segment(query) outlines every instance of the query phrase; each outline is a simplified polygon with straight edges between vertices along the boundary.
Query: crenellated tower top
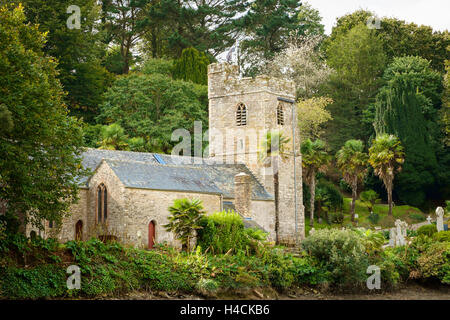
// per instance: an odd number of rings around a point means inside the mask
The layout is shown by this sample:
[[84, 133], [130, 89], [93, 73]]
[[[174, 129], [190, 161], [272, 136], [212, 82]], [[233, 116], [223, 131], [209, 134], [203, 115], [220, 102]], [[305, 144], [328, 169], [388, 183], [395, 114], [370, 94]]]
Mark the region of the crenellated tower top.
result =
[[226, 63], [215, 63], [208, 66], [208, 90], [209, 98], [212, 99], [235, 94], [253, 93], [260, 92], [267, 92], [288, 99], [295, 99], [295, 85], [293, 81], [270, 77], [265, 75], [261, 75], [254, 78], [250, 77], [241, 78], [239, 75], [239, 66]]

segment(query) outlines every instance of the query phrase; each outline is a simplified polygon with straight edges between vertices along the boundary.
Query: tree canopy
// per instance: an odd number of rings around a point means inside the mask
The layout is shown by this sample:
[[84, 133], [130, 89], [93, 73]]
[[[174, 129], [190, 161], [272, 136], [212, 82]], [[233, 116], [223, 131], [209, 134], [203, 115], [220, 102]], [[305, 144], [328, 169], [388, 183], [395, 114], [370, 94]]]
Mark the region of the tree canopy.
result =
[[[101, 8], [95, 0], [23, 0], [26, 21], [39, 25], [39, 30], [48, 34], [42, 50], [48, 55], [56, 58], [58, 62], [57, 68], [59, 72], [58, 77], [64, 89], [67, 93], [65, 100], [72, 114], [83, 117], [88, 122], [92, 123], [98, 112], [98, 106], [101, 102], [101, 96], [111, 83], [111, 75], [102, 65], [101, 58], [104, 52], [103, 33], [94, 31], [101, 28], [99, 21]], [[80, 8], [80, 28], [67, 28], [67, 21], [71, 15], [67, 13], [68, 6], [75, 5]]]
[[375, 18], [379, 19], [380, 24], [378, 28], [373, 29], [378, 36], [382, 39], [384, 50], [388, 58], [388, 63], [392, 61], [395, 57], [399, 57], [411, 55], [421, 57], [431, 61], [431, 67], [440, 72], [444, 71], [445, 65], [445, 60], [449, 58], [449, 52], [447, 49], [450, 43], [449, 31], [434, 31], [431, 27], [422, 25], [420, 26], [414, 23], [408, 23], [397, 18], [377, 17], [374, 12], [363, 10], [358, 10], [338, 18], [336, 24], [333, 28], [328, 43], [332, 43], [340, 36], [346, 33], [357, 25], [362, 24], [366, 25], [369, 19]]
[[57, 221], [66, 213], [69, 205], [76, 200], [78, 187], [77, 180], [84, 172], [81, 168], [79, 155], [81, 151], [82, 135], [80, 123], [75, 119], [68, 116], [68, 111], [63, 102], [64, 94], [60, 83], [57, 78], [56, 61], [43, 52], [46, 39], [45, 34], [40, 31], [37, 25], [27, 24], [23, 6], [14, 7], [8, 6], [0, 7], [0, 19], [2, 26], [0, 30], [0, 106], [3, 106], [3, 114], [9, 114], [11, 125], [7, 131], [2, 130], [0, 138], [0, 199], [7, 201], [8, 216], [17, 217], [19, 213], [27, 214], [27, 220], [39, 227], [43, 219]]
[[129, 75], [120, 77], [106, 93], [104, 98], [104, 102], [101, 106], [101, 114], [98, 120], [108, 123], [118, 123], [130, 137], [142, 137], [147, 145], [146, 151], [163, 152], [170, 152], [175, 143], [171, 141], [172, 132], [176, 129], [182, 128], [193, 132], [194, 120], [203, 121], [203, 127], [207, 127], [207, 106], [203, 103], [206, 92], [206, 87], [188, 82], [172, 79], [168, 76], [160, 74], [143, 74], [133, 73]]
[[439, 87], [441, 83], [440, 75], [431, 69], [427, 60], [417, 57], [401, 57], [394, 60], [385, 71], [384, 78], [386, 83], [377, 95], [375, 124], [375, 129], [378, 135], [385, 133], [396, 135], [402, 143], [405, 149], [405, 161], [402, 172], [398, 177], [396, 192], [399, 198], [403, 201], [417, 206], [423, 204], [428, 190], [434, 185], [437, 167], [436, 151], [438, 135], [440, 131], [437, 127], [436, 110], [433, 105], [433, 100], [440, 104]]
[[333, 120], [328, 123], [324, 136], [333, 151], [339, 149], [346, 141], [354, 138], [368, 141], [373, 129], [370, 124], [366, 126], [362, 125], [364, 112], [374, 100], [377, 91], [381, 84], [381, 76], [385, 67], [386, 58], [383, 48], [382, 41], [376, 33], [364, 24], [358, 24], [346, 33], [338, 35], [327, 47], [327, 63], [336, 71], [331, 76], [329, 82], [324, 90], [324, 94], [332, 98], [335, 102], [328, 107]]
[[191, 81], [198, 84], [207, 85], [207, 68], [209, 64], [209, 60], [204, 53], [200, 52], [194, 48], [188, 48], [183, 50], [180, 58], [175, 61], [173, 69], [173, 75], [174, 79], [180, 79], [186, 81]]

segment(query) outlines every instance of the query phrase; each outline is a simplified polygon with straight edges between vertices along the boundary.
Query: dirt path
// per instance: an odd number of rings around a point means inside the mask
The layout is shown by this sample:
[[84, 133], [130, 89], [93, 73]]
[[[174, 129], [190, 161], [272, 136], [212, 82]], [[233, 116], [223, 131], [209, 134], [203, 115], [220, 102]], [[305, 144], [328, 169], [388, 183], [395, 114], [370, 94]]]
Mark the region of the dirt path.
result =
[[227, 295], [213, 296], [206, 298], [195, 295], [183, 294], [171, 294], [163, 292], [133, 292], [117, 297], [104, 297], [100, 299], [117, 300], [193, 300], [216, 299], [234, 299], [239, 300], [243, 299], [250, 300], [339, 300], [450, 300], [450, 286], [426, 287], [416, 284], [410, 284], [405, 287], [392, 292], [381, 293], [376, 291], [366, 294], [339, 294], [321, 293], [313, 289], [300, 289], [294, 292], [283, 294], [278, 294], [272, 290], [251, 290], [234, 295]]
[[450, 300], [450, 286], [435, 288], [424, 287], [416, 284], [411, 284], [404, 288], [391, 292], [380, 293], [376, 291], [366, 294], [318, 294], [313, 296], [307, 295], [303, 295], [296, 297], [292, 295], [287, 297], [288, 299], [303, 300], [314, 300], [312, 299], [321, 300]]

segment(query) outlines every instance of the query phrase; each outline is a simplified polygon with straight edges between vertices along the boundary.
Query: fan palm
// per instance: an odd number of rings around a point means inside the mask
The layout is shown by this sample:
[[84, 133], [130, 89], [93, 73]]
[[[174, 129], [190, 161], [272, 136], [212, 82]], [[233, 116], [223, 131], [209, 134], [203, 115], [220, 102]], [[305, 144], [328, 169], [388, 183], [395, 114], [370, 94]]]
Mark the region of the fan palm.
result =
[[368, 159], [368, 155], [364, 151], [364, 146], [362, 140], [348, 140], [340, 150], [336, 153], [337, 162], [337, 166], [341, 172], [345, 181], [351, 186], [352, 192], [352, 199], [350, 211], [351, 215], [351, 220], [354, 221], [355, 215], [355, 204], [357, 197], [357, 188], [358, 184], [364, 177], [367, 171]]
[[314, 204], [315, 200], [316, 178], [316, 174], [320, 171], [324, 171], [326, 167], [329, 163], [331, 157], [328, 154], [326, 150], [326, 146], [323, 141], [318, 139], [314, 141], [307, 139], [301, 145], [302, 161], [303, 175], [306, 183], [309, 187], [310, 191], [310, 225], [314, 227]]
[[199, 224], [200, 219], [204, 216], [205, 212], [201, 201], [197, 199], [190, 200], [185, 198], [183, 199], [175, 199], [173, 206], [169, 207], [169, 212], [172, 214], [168, 217], [169, 223], [164, 226], [167, 231], [174, 232], [176, 238], [181, 241], [183, 248], [185, 248], [187, 252], [190, 252], [190, 248], [191, 240], [196, 230], [202, 228]]
[[128, 150], [128, 145], [127, 141], [128, 137], [124, 132], [124, 129], [117, 123], [110, 124], [112, 125], [102, 127], [101, 130], [102, 142], [101, 140], [99, 149], [114, 150]]
[[387, 191], [389, 208], [388, 215], [392, 216], [392, 195], [395, 173], [401, 171], [401, 166], [404, 162], [404, 153], [403, 148], [399, 139], [393, 135], [383, 134], [375, 139], [369, 149], [369, 162], [373, 168], [375, 173], [382, 181]]

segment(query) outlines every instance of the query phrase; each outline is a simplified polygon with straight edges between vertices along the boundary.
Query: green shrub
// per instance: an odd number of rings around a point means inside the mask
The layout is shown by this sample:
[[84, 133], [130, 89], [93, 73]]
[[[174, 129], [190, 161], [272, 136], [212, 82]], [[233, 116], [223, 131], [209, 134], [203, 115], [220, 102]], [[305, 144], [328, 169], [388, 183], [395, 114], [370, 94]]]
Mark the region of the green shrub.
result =
[[417, 230], [415, 230], [407, 229], [407, 236], [410, 237], [416, 237], [418, 235]]
[[246, 228], [244, 231], [247, 236], [252, 239], [262, 241], [266, 241], [267, 239], [268, 233], [263, 231], [263, 230], [255, 228]]
[[423, 252], [434, 242], [433, 238], [428, 236], [424, 234], [418, 234], [417, 237], [414, 238], [411, 244], [411, 248], [414, 248], [419, 254]]
[[200, 293], [205, 294], [212, 293], [216, 292], [219, 286], [218, 286], [217, 282], [211, 279], [206, 279], [202, 278], [197, 282], [196, 287], [196, 288]]
[[220, 212], [216, 212], [208, 216], [203, 217], [198, 224], [202, 227], [198, 232], [197, 237], [197, 244], [205, 249], [209, 249], [212, 254], [223, 254], [233, 249], [238, 250], [245, 246], [244, 229], [244, 225], [241, 217], [233, 211], [224, 211]]
[[6, 239], [7, 238], [6, 229], [6, 222], [1, 220], [0, 220], [0, 241], [2, 241]]
[[196, 259], [187, 259], [192, 255], [183, 253], [176, 253], [173, 257], [164, 252], [149, 251], [149, 252], [133, 250], [133, 266], [137, 269], [137, 273], [141, 280], [142, 287], [146, 289], [165, 291], [170, 292], [179, 290], [182, 291], [193, 291], [200, 275], [198, 271], [199, 267]]
[[400, 257], [396, 253], [396, 248], [392, 248], [388, 247], [383, 251], [381, 255], [377, 260], [371, 261], [371, 263], [380, 267], [381, 274], [382, 288], [392, 288], [399, 284], [402, 278], [407, 278], [409, 274], [408, 268]]
[[209, 274], [204, 276], [211, 276], [219, 284], [221, 289], [231, 289], [247, 287], [258, 287], [264, 285], [270, 285], [269, 272], [269, 266], [264, 262], [264, 258], [270, 254], [266, 252], [264, 256], [265, 257], [247, 256], [242, 250], [233, 255], [207, 255], [208, 273]]
[[273, 249], [264, 257], [263, 262], [268, 270], [269, 277], [271, 285], [279, 290], [283, 290], [289, 288], [294, 284], [295, 280], [295, 266], [291, 255], [285, 254], [282, 250], [278, 249]]
[[369, 213], [372, 213], [373, 212], [373, 208], [375, 204], [376, 203], [380, 200], [379, 198], [379, 194], [373, 190], [370, 189], [362, 192], [361, 192], [360, 196], [360, 200], [367, 205], [367, 207], [369, 211]]
[[94, 296], [106, 294], [113, 294], [127, 291], [139, 287], [139, 277], [137, 274], [137, 269], [132, 265], [128, 259], [125, 248], [118, 243], [106, 243], [94, 238], [84, 242], [78, 241], [70, 241], [66, 243], [67, 250], [73, 255], [74, 263], [80, 267], [82, 281], [80, 294], [90, 296]]
[[420, 213], [412, 212], [414, 213], [410, 213], [409, 216], [411, 219], [416, 221], [421, 222], [425, 221], [426, 219], [424, 215]]
[[342, 212], [335, 212], [330, 214], [330, 222], [334, 224], [342, 224], [344, 220], [344, 216]]
[[369, 221], [373, 224], [377, 224], [379, 222], [380, 218], [380, 217], [378, 213], [370, 212], [369, 216], [368, 217]]
[[421, 227], [417, 229], [417, 234], [420, 235], [425, 235], [430, 237], [434, 235], [433, 234], [437, 232], [437, 229], [436, 225], [432, 224], [426, 224], [428, 225], [421, 226]]
[[434, 239], [439, 242], [450, 242], [450, 231], [440, 231], [438, 232], [433, 234], [433, 239]]
[[419, 268], [420, 273], [423, 278], [435, 278], [439, 279], [442, 283], [446, 284], [450, 284], [450, 242], [438, 242], [430, 245], [427, 249], [417, 260]]
[[251, 228], [245, 230], [243, 221], [239, 214], [238, 214], [233, 211], [223, 211], [221, 212], [216, 212], [208, 216], [203, 217], [200, 222], [201, 229], [198, 231], [197, 240], [198, 245], [214, 254], [224, 254], [231, 250], [235, 253], [242, 250], [249, 253], [255, 253], [258, 249], [260, 242], [267, 239], [267, 233], [260, 230]]
[[317, 260], [309, 256], [304, 257], [292, 257], [294, 268], [295, 282], [299, 285], [316, 285], [322, 283], [327, 283], [331, 281], [330, 276], [330, 272], [325, 269]]
[[306, 252], [325, 265], [326, 270], [330, 272], [330, 276], [334, 284], [341, 286], [357, 287], [362, 286], [366, 279], [366, 271], [369, 264], [365, 246], [361, 237], [358, 233], [351, 230], [327, 229], [320, 229], [302, 241], [302, 247]]
[[40, 265], [34, 268], [28, 269], [12, 267], [8, 267], [0, 271], [1, 279], [1, 291], [3, 296], [13, 299], [34, 299], [61, 296], [67, 291], [65, 269], [61, 266], [46, 264], [48, 265]]
[[385, 241], [384, 235], [383, 234], [379, 232], [375, 232], [369, 229], [365, 230], [364, 228], [359, 228], [354, 230], [360, 237], [364, 245], [366, 252], [366, 253], [370, 255], [379, 253], [382, 249], [382, 247]]
[[320, 179], [316, 187], [318, 189], [322, 189], [324, 194], [322, 202], [324, 206], [325, 206], [331, 210], [338, 210], [342, 209], [343, 205], [343, 197], [339, 191], [339, 189], [332, 183], [324, 179]]

